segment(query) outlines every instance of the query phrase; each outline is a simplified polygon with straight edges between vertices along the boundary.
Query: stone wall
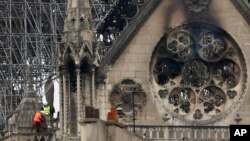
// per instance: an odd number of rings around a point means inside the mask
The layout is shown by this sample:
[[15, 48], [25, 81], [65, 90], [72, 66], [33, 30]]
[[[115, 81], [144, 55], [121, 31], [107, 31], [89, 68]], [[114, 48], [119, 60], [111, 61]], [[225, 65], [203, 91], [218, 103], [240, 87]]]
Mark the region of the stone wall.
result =
[[[209, 7], [209, 11], [206, 11], [202, 14], [193, 15], [193, 13], [187, 12], [181, 0], [163, 0], [142, 26], [130, 42], [122, 54], [110, 68], [107, 81], [104, 85], [100, 85], [98, 89], [98, 105], [100, 108], [101, 118], [105, 120], [111, 106], [109, 100], [109, 94], [114, 85], [126, 78], [130, 78], [141, 84], [143, 89], [147, 95], [147, 103], [137, 118], [137, 124], [141, 123], [144, 124], [163, 124], [162, 115], [159, 114], [157, 110], [157, 105], [155, 100], [154, 93], [150, 91], [151, 84], [149, 80], [149, 66], [152, 54], [158, 42], [167, 30], [172, 27], [175, 27], [189, 21], [197, 21], [209, 23], [216, 25], [227, 31], [237, 42], [245, 55], [248, 64], [250, 58], [246, 55], [250, 53], [250, 27], [240, 13], [229, 0], [213, 0]], [[250, 123], [246, 117], [249, 117], [250, 103], [249, 104], [250, 98], [249, 94], [245, 98], [244, 103], [241, 107], [239, 113], [242, 119], [243, 117], [242, 123]], [[232, 113], [228, 119], [222, 121], [221, 124], [235, 123], [234, 119], [236, 113]], [[173, 124], [177, 124], [175, 119], [170, 119], [166, 124], [172, 125]]]
[[126, 130], [125, 129], [125, 128], [120, 125], [113, 122], [106, 122], [98, 120], [92, 120], [94, 121], [89, 121], [81, 124], [81, 141], [119, 141], [140, 141], [142, 140], [133, 135]]

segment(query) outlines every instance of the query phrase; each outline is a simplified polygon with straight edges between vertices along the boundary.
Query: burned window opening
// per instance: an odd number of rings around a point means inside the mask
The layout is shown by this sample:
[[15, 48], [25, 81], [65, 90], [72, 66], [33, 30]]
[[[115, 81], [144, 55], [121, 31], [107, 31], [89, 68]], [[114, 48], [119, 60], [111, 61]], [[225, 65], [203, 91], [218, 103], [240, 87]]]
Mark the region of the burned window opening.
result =
[[92, 68], [88, 60], [87, 59], [83, 59], [81, 62], [80, 68], [81, 72], [82, 75], [82, 73], [85, 74], [90, 74], [91, 72], [91, 68]]
[[72, 60], [71, 59], [68, 63], [68, 64], [67, 68], [68, 67], [70, 82], [70, 89], [72, 92], [76, 92], [77, 88], [77, 81], [76, 70], [76, 66], [74, 61]]
[[[97, 27], [97, 31], [96, 36], [101, 45], [99, 52], [103, 56], [107, 53], [110, 48], [110, 47], [126, 28], [131, 20], [131, 19], [135, 18], [140, 9], [148, 0], [129, 0], [123, 1], [125, 0], [119, 0], [115, 5], [106, 16], [103, 22]], [[104, 1], [102, 2], [106, 4], [111, 3], [108, 1]]]

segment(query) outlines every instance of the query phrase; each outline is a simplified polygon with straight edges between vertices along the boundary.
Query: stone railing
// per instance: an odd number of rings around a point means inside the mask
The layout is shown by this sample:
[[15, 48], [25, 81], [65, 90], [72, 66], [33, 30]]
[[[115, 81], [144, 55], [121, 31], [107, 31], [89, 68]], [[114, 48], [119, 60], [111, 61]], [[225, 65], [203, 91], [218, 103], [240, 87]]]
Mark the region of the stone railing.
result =
[[[135, 125], [135, 134], [141, 138], [145, 140], [149, 140], [164, 141], [168, 140], [173, 141], [181, 140], [190, 141], [229, 141], [230, 135], [229, 126], [152, 126], [148, 125], [144, 126], [137, 125], [136, 127]], [[133, 127], [134, 126], [130, 125], [128, 127], [128, 131], [133, 132]]]
[[4, 137], [0, 138], [1, 141], [51, 141], [51, 135], [52, 137], [51, 133], [17, 133], [13, 132], [15, 133], [11, 133], [9, 134], [7, 133]]

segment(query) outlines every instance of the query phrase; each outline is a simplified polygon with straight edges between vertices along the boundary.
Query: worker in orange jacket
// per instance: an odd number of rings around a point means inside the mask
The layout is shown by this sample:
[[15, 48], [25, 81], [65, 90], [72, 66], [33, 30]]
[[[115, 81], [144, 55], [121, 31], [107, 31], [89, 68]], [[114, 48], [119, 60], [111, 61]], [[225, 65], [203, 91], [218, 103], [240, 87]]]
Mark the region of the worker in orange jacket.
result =
[[45, 123], [45, 120], [44, 113], [40, 111], [38, 112], [36, 112], [34, 117], [33, 120], [33, 127], [37, 128], [36, 129], [37, 134], [38, 133], [42, 131], [44, 123]]

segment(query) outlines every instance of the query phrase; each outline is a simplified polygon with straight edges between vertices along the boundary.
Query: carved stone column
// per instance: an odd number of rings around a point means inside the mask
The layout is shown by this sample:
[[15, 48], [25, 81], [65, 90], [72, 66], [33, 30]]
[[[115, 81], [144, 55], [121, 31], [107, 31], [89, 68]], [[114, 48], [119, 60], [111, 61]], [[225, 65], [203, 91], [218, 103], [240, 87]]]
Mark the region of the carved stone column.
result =
[[65, 70], [60, 70], [59, 73], [59, 95], [60, 109], [59, 118], [60, 132], [63, 133], [64, 131], [64, 109], [63, 111], [64, 103], [64, 89], [63, 84], [64, 86], [63, 77], [64, 73], [65, 75]]
[[63, 128], [62, 126], [64, 133], [63, 131], [64, 136], [67, 136], [67, 130], [68, 132], [67, 126], [68, 122], [67, 124], [68, 118], [68, 97], [69, 99], [68, 94], [68, 79], [67, 81], [68, 77], [68, 75], [65, 71], [63, 74], [63, 104], [64, 102], [63, 107], [63, 118], [64, 116], [63, 121]]
[[92, 82], [91, 86], [92, 90], [91, 95], [92, 93], [91, 97], [92, 95], [92, 106], [95, 107], [96, 107], [96, 101], [95, 88], [95, 68], [92, 68], [92, 76], [91, 80]]
[[105, 96], [106, 96], [105, 87], [106, 84], [104, 83], [99, 83], [99, 92], [98, 96], [99, 96], [98, 98], [100, 102], [99, 101], [99, 105], [100, 109], [99, 107], [100, 111], [100, 119], [105, 120], [107, 120], [106, 115], [108, 112], [108, 110], [104, 108], [106, 107], [105, 103], [106, 105]]
[[79, 136], [80, 131], [80, 127], [79, 122], [81, 121], [82, 117], [82, 112], [81, 114], [82, 110], [82, 106], [81, 101], [82, 101], [81, 96], [81, 90], [80, 86], [81, 88], [81, 83], [80, 78], [81, 80], [81, 75], [80, 73], [81, 71], [79, 67], [76, 68], [77, 78], [77, 123], [78, 121], [77, 126], [78, 126], [77, 130], [78, 128], [77, 132], [79, 133], [77, 133]]
[[91, 83], [90, 81], [90, 77], [88, 75], [90, 74], [83, 74], [83, 78], [84, 92], [83, 94], [85, 99], [84, 101], [85, 101], [84, 105], [86, 106], [86, 105], [90, 106], [91, 104], [91, 93], [90, 95], [91, 91], [91, 88], [90, 90], [91, 87], [90, 88]]
[[85, 82], [84, 78], [84, 74], [80, 74], [82, 75], [81, 78], [81, 101], [82, 99], [81, 103], [82, 109], [81, 113], [82, 111], [81, 115], [83, 119], [86, 117], [85, 109], [86, 101], [85, 103], [86, 98], [85, 93], [85, 88], [84, 84]]

